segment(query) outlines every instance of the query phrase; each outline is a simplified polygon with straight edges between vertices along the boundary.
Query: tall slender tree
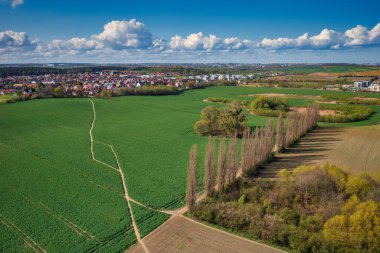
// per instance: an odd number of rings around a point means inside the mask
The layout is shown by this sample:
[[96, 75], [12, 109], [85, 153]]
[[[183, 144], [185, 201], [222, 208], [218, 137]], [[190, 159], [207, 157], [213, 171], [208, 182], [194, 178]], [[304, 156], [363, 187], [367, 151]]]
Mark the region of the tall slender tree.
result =
[[235, 179], [237, 175], [238, 171], [238, 145], [237, 133], [232, 137], [230, 138], [228, 152], [228, 163], [226, 179], [226, 183], [228, 184], [232, 183]]
[[282, 113], [280, 113], [278, 119], [277, 127], [276, 132], [276, 151], [278, 152], [282, 152], [283, 150], [284, 143], [283, 126], [283, 117]]
[[222, 137], [220, 141], [218, 156], [217, 176], [217, 183], [216, 187], [218, 191], [224, 190], [223, 189], [225, 184], [226, 176], [227, 158], [227, 154], [225, 142], [225, 137]]
[[241, 152], [240, 171], [238, 172], [238, 176], [242, 175], [249, 167], [250, 159], [250, 154], [251, 156], [250, 149], [250, 129], [248, 128], [246, 128], [243, 134], [243, 136], [241, 144]]
[[186, 204], [189, 210], [192, 211], [196, 203], [197, 183], [197, 172], [198, 168], [197, 157], [197, 146], [195, 143], [190, 149], [188, 165], [187, 189], [186, 194]]
[[212, 195], [213, 190], [214, 186], [215, 170], [215, 143], [214, 139], [210, 136], [209, 135], [208, 142], [206, 148], [204, 163], [204, 180], [205, 196], [208, 197]]

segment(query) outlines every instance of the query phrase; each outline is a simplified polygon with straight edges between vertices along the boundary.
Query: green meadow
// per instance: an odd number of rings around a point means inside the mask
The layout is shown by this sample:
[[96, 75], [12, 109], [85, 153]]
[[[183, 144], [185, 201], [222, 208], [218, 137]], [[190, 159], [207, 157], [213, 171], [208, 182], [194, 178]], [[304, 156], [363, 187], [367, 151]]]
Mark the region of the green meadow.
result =
[[[136, 242], [127, 204], [123, 198], [123, 190], [119, 173], [113, 169], [96, 162], [91, 157], [89, 131], [93, 117], [91, 102], [87, 99], [43, 99], [0, 105], [0, 222], [0, 252], [28, 252], [32, 249], [25, 244], [33, 244], [25, 235], [31, 238], [47, 251], [74, 252], [119, 252], [129, 247]], [[114, 167], [118, 166], [108, 145], [113, 145], [126, 179], [127, 186], [130, 197], [152, 208], [175, 209], [184, 205], [186, 182], [188, 153], [192, 144], [198, 144], [201, 166], [206, 138], [195, 135], [192, 129], [194, 124], [200, 117], [201, 108], [214, 103], [207, 103], [202, 100], [211, 97], [218, 97], [240, 99], [254, 99], [254, 97], [242, 97], [241, 95], [268, 93], [299, 94], [319, 96], [325, 94], [336, 93], [331, 91], [288, 89], [237, 87], [214, 87], [205, 89], [187, 91], [179, 95], [167, 96], [135, 96], [104, 99], [93, 99], [96, 111], [96, 119], [93, 131], [95, 158]], [[132, 208], [141, 234], [145, 236], [167, 219], [167, 215], [133, 204]], [[323, 124], [334, 126], [350, 126], [375, 124], [380, 122], [380, 106], [371, 106], [375, 112], [371, 118], [361, 122], [338, 124]], [[267, 118], [249, 115], [249, 126], [265, 125]], [[309, 99], [291, 98], [288, 102], [293, 106], [300, 106], [313, 102]], [[354, 93], [362, 96], [379, 97], [379, 95]], [[199, 179], [203, 178], [203, 169], [200, 165]]]

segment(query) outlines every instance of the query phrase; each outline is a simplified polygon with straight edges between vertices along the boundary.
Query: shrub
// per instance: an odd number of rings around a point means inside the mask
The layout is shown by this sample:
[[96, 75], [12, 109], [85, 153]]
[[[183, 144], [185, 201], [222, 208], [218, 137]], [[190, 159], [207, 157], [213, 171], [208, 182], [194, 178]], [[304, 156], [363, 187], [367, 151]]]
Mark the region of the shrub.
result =
[[209, 98], [205, 99], [210, 102], [225, 103], [230, 103], [234, 100], [226, 98], [214, 97]]
[[244, 194], [242, 195], [241, 196], [238, 201], [239, 206], [240, 205], [243, 205], [245, 202], [245, 195]]
[[54, 97], [61, 98], [63, 97], [63, 91], [61, 86], [59, 86], [55, 88], [53, 92], [54, 93]]
[[298, 224], [300, 219], [300, 215], [292, 209], [288, 208], [286, 208], [280, 212], [280, 217], [284, 220], [286, 224], [291, 225], [293, 225], [298, 226]]
[[354, 195], [354, 194], [360, 197], [364, 197], [373, 187], [370, 182], [366, 179], [356, 175], [350, 175], [347, 180], [346, 187], [346, 193], [350, 195]]
[[349, 248], [364, 252], [376, 252], [380, 247], [380, 213], [379, 204], [371, 200], [370, 200], [363, 203], [357, 204], [354, 213], [350, 214], [338, 215], [328, 220], [323, 227], [323, 232], [324, 238], [334, 246], [338, 248], [341, 247]]

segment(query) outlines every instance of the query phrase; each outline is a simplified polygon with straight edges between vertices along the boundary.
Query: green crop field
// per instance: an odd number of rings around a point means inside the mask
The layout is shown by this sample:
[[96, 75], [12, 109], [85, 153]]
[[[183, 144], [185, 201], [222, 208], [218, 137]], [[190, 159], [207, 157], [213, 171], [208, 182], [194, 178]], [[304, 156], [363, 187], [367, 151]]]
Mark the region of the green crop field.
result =
[[[2, 252], [29, 252], [40, 247], [46, 251], [75, 252], [120, 252], [134, 244], [136, 240], [119, 173], [114, 155], [108, 145], [112, 145], [122, 168], [130, 197], [152, 208], [174, 209], [184, 205], [188, 152], [191, 145], [197, 142], [200, 156], [200, 168], [199, 178], [203, 178], [202, 159], [206, 138], [195, 135], [192, 129], [194, 123], [199, 119], [201, 109], [208, 105], [203, 99], [210, 97], [218, 97], [242, 99], [241, 95], [268, 93], [319, 95], [335, 93], [331, 91], [241, 87], [214, 87], [209, 89], [187, 91], [177, 96], [133, 97], [120, 97], [108, 99], [93, 99], [96, 111], [96, 119], [93, 130], [93, 147], [95, 158], [109, 166], [94, 161], [91, 156], [89, 132], [93, 118], [92, 104], [88, 99], [45, 99], [0, 105], [0, 192], [0, 243]], [[142, 236], [146, 235], [166, 220], [169, 216], [132, 203], [132, 209], [138, 227]], [[380, 122], [380, 107], [373, 106], [375, 113], [370, 119], [361, 122], [340, 124], [342, 126], [373, 124]], [[249, 115], [249, 126], [264, 125], [268, 118]], [[289, 99], [290, 105], [303, 105], [311, 102], [310, 99]], [[375, 97], [379, 95], [365, 93], [360, 95]]]

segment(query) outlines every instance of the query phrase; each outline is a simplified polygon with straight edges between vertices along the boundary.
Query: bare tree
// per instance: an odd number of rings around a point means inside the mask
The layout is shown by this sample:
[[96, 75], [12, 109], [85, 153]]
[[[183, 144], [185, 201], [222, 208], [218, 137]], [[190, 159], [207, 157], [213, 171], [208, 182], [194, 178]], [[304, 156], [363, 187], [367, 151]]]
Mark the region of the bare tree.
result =
[[241, 145], [241, 156], [240, 167], [240, 171], [238, 174], [238, 175], [242, 175], [245, 171], [247, 171], [250, 165], [250, 154], [251, 156], [250, 147], [250, 129], [248, 128], [244, 131]]
[[284, 144], [283, 126], [283, 117], [282, 113], [280, 113], [278, 119], [277, 127], [276, 132], [276, 151], [278, 152], [282, 152]]
[[225, 137], [222, 137], [220, 141], [218, 156], [217, 176], [217, 190], [220, 191], [222, 190], [225, 184], [226, 176], [227, 158], [225, 142]]
[[226, 183], [228, 184], [232, 183], [235, 179], [237, 175], [238, 171], [238, 145], [237, 133], [236, 132], [235, 136], [231, 137], [229, 142], [228, 155], [228, 167], [226, 178]]
[[215, 143], [214, 139], [210, 136], [209, 135], [208, 142], [206, 148], [204, 163], [204, 180], [205, 196], [207, 197], [212, 195], [214, 185], [215, 169]]
[[190, 148], [188, 167], [187, 187], [186, 196], [186, 204], [189, 210], [192, 211], [196, 203], [197, 183], [197, 172], [198, 168], [197, 157], [197, 145], [195, 144]]
[[319, 116], [319, 107], [316, 103], [308, 106], [305, 113], [291, 112], [287, 114], [286, 127], [285, 142], [284, 147], [288, 147], [309, 131], [315, 127], [317, 123]]

